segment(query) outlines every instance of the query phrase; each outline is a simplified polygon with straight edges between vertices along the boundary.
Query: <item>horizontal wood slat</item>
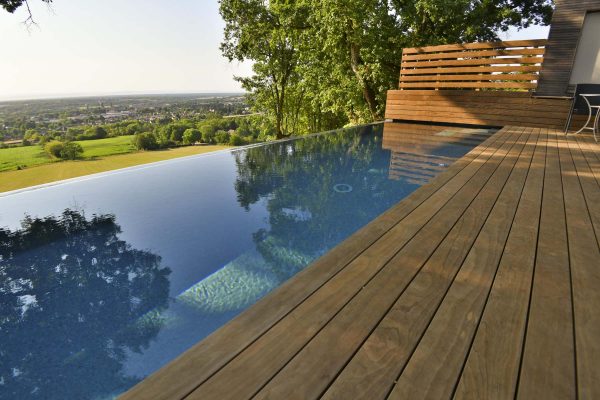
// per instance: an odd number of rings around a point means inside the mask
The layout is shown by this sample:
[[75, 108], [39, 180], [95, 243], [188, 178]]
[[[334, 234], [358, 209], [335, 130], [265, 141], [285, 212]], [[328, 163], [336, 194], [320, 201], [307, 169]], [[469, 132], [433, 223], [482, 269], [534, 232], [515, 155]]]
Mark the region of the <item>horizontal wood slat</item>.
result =
[[496, 89], [515, 89], [525, 91], [536, 89], [545, 50], [545, 40], [534, 40], [532, 41], [516, 41], [481, 43], [473, 43], [424, 47], [420, 48], [404, 49], [401, 64], [400, 89], [439, 89], [443, 88]]
[[547, 39], [535, 39], [533, 40], [519, 40], [495, 42], [483, 42], [459, 44], [440, 45], [432, 46], [427, 46], [415, 48], [403, 48], [403, 54], [416, 54], [435, 51], [448, 51], [463, 50], [486, 49], [494, 48], [517, 47], [532, 47], [545, 46]]
[[416, 60], [424, 60], [447, 59], [454, 59], [482, 57], [498, 57], [503, 56], [526, 55], [544, 55], [545, 49], [543, 48], [524, 48], [520, 49], [498, 50], [470, 51], [465, 51], [441, 53], [433, 53], [409, 55], [403, 55], [403, 61]]
[[463, 90], [394, 90], [388, 92], [388, 100], [386, 110], [386, 118], [395, 120], [439, 122], [496, 126], [503, 126], [515, 123], [525, 126], [563, 129], [570, 106], [570, 100], [564, 99], [540, 99], [532, 97], [529, 93], [518, 92], [483, 91]]
[[430, 75], [408, 76], [403, 77], [403, 81], [409, 82], [416, 81], [487, 81], [491, 80], [506, 81], [531, 81], [537, 79], [537, 74], [476, 74], [474, 75]]
[[404, 75], [440, 74], [469, 73], [499, 73], [522, 72], [538, 72], [542, 69], [542, 65], [530, 65], [526, 66], [494, 66], [488, 67], [484, 66], [476, 67], [447, 67], [410, 69], [411, 68], [402, 69], [401, 72]]
[[507, 89], [533, 89], [536, 87], [536, 83], [528, 82], [400, 82], [400, 88], [475, 88], [473, 89], [482, 88]]

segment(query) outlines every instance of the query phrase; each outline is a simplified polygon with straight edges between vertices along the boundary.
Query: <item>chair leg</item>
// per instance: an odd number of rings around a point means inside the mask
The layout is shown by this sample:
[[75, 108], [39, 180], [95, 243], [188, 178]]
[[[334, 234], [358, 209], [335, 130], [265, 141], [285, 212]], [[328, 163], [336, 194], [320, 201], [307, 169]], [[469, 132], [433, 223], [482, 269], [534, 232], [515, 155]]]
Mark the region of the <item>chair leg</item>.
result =
[[589, 113], [588, 114], [588, 118], [586, 122], [581, 129], [574, 133], [575, 135], [580, 133], [587, 128], [588, 129], [589, 129], [588, 125], [592, 117], [592, 109], [591, 105], [589, 101], [586, 97], [583, 97], [583, 98], [586, 102], [588, 106]]
[[598, 141], [597, 134], [599, 129], [600, 115], [600, 109], [597, 111], [593, 127], [593, 133], [594, 139], [597, 143]]
[[571, 124], [573, 113], [573, 108], [572, 106], [569, 112], [565, 128], [564, 132], [566, 136], [568, 134], [568, 130]]

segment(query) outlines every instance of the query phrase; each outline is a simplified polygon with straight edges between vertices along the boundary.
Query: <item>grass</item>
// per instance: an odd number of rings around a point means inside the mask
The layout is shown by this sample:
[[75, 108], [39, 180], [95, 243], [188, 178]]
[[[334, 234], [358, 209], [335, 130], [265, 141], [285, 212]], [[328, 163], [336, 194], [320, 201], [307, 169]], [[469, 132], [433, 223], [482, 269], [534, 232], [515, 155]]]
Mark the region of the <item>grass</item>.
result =
[[130, 153], [136, 151], [135, 147], [132, 144], [132, 140], [133, 136], [119, 136], [110, 138], [94, 140], [82, 141], [77, 142], [83, 147], [84, 151], [83, 157], [88, 158], [103, 157], [105, 156]]
[[0, 149], [0, 172], [12, 170], [16, 170], [18, 166], [26, 167], [30, 167], [53, 162], [53, 161], [43, 150], [40, 146], [28, 146], [24, 147], [17, 147], [5, 149]]
[[[114, 141], [115, 143], [109, 142], [114, 139], [121, 139], [126, 137], [102, 139], [112, 145], [105, 148], [94, 146], [92, 142], [99, 142], [100, 140], [88, 141], [90, 152], [97, 158], [74, 161], [52, 162], [52, 160], [46, 160], [46, 165], [32, 164], [38, 166], [21, 170], [12, 170], [0, 172], [0, 192], [3, 192], [56, 181], [143, 164], [186, 156], [200, 154], [228, 148], [229, 146], [212, 145], [208, 146], [189, 146], [157, 151], [141, 152], [134, 152], [127, 154], [100, 156], [103, 152], [108, 153], [112, 151], [121, 151], [128, 145], [124, 142]], [[0, 164], [2, 165], [10, 159], [16, 160], [23, 165], [23, 161], [18, 160], [14, 154], [23, 156], [27, 162], [36, 162], [40, 156], [36, 155], [35, 151], [40, 152], [40, 146], [31, 146], [0, 150]], [[4, 150], [27, 150], [20, 152], [8, 152], [12, 155], [6, 158]]]
[[[27, 168], [44, 164], [52, 163], [57, 161], [48, 156], [38, 144], [33, 146], [19, 147], [4, 149], [0, 149], [0, 172], [13, 170], [17, 170], [18, 167]], [[136, 150], [132, 143], [132, 136], [121, 136], [104, 139], [83, 141], [76, 141], [84, 148], [83, 159], [90, 159], [112, 155], [130, 153]]]

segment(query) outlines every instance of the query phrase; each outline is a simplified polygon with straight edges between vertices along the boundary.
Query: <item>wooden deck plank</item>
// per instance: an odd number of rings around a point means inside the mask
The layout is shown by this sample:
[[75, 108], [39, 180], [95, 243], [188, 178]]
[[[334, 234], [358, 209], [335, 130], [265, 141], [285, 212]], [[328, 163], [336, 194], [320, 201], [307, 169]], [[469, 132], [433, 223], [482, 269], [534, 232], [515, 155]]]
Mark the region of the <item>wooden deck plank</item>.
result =
[[521, 356], [537, 244], [545, 165], [547, 132], [543, 131], [540, 136], [511, 229], [491, 292], [456, 391], [454, 398], [458, 400], [475, 398], [486, 399], [513, 399], [515, 394]]
[[596, 211], [595, 217], [600, 217], [598, 210], [600, 190], [597, 184], [589, 184], [591, 173], [576, 150], [573, 141], [568, 142], [561, 134], [559, 141], [559, 151], [563, 180], [565, 207], [573, 298], [577, 383], [578, 395], [584, 399], [600, 398], [600, 370], [598, 363], [600, 359], [600, 344], [599, 340], [600, 328], [600, 250], [591, 217], [592, 211]]
[[[517, 162], [518, 150], [513, 148], [514, 159], [507, 161], [487, 183], [471, 205], [407, 289], [400, 297], [384, 319], [331, 386], [324, 397], [328, 399], [349, 398], [382, 399], [386, 397], [429, 323], [477, 236], [474, 232], [479, 232], [486, 221], [497, 200], [504, 202], [506, 194], [522, 187], [521, 177], [513, 172], [513, 167], [519, 169], [531, 150], [527, 147]], [[503, 218], [502, 222], [510, 224], [510, 218]], [[530, 142], [535, 142], [535, 138], [527, 135]]]
[[[460, 265], [462, 248], [460, 241], [464, 240], [465, 254], [468, 250], [471, 235], [463, 235], [471, 229], [477, 230], [495, 201], [514, 165], [524, 142], [522, 134], [504, 158], [499, 158], [487, 164], [496, 164], [496, 168], [489, 177], [486, 183], [475, 190], [475, 198], [470, 188], [465, 186], [464, 191], [450, 201], [431, 223], [415, 236], [411, 241], [394, 259], [390, 261], [384, 270], [363, 289], [358, 296], [327, 325], [259, 394], [256, 398], [286, 398], [296, 394], [305, 399], [317, 398], [329, 384], [394, 303], [407, 285], [416, 277], [423, 275], [422, 266], [431, 259], [432, 253], [442, 258], [452, 255], [451, 266], [453, 261]], [[448, 215], [457, 214], [452, 208], [465, 211], [457, 218], [453, 218], [451, 224], [437, 219], [446, 219]], [[287, 383], [296, 376], [306, 377], [292, 386]], [[327, 350], [328, 357], [324, 360], [316, 356]], [[443, 236], [451, 229], [452, 239]], [[367, 398], [376, 398], [371, 391]], [[364, 309], [369, 309], [369, 313], [360, 313]], [[356, 390], [352, 398], [359, 397]], [[461, 228], [455, 230], [457, 223]], [[442, 249], [436, 245], [441, 242]]]
[[537, 254], [522, 364], [517, 393], [519, 399], [542, 398], [547, 399], [572, 399], [576, 397], [575, 367], [571, 289], [562, 179], [556, 136], [551, 135], [547, 149], [545, 176]]
[[475, 241], [436, 314], [390, 394], [390, 399], [411, 398], [421, 398], [434, 399], [451, 397], [475, 333], [497, 269], [522, 191], [533, 153], [533, 144], [538, 139], [536, 134], [514, 172], [512, 183], [496, 204], [487, 222]]
[[[487, 180], [496, 167], [493, 163], [478, 164], [477, 159], [471, 164], [476, 170], [472, 176], [465, 174], [466, 182], [457, 181], [446, 184], [447, 191], [436, 193], [359, 257], [312, 296], [307, 299], [286, 318], [269, 330], [241, 354], [190, 395], [190, 399], [204, 399], [208, 398], [223, 399], [229, 398], [233, 399], [251, 396], [273, 377], [299, 351], [381, 270], [428, 222], [433, 216], [440, 212], [454, 195], [461, 196], [463, 200], [453, 202], [453, 212], [444, 211], [444, 218], [438, 221], [431, 233], [438, 236], [437, 242], [443, 238], [444, 223], [449, 226], [448, 231], [468, 204], [469, 196], [474, 197], [476, 193]], [[500, 134], [509, 137], [500, 147], [493, 146], [492, 151], [482, 157], [486, 161], [491, 157], [504, 157], [517, 139], [519, 133], [508, 131]], [[426, 258], [437, 244], [436, 240], [425, 245], [421, 242], [416, 250]], [[252, 370], [248, 371], [247, 365], [255, 365]], [[385, 301], [378, 296], [374, 301]]]
[[159, 400], [164, 399], [183, 398], [222, 367], [310, 295], [381, 237], [400, 221], [421, 205], [433, 195], [441, 191], [447, 192], [446, 184], [450, 183], [451, 187], [460, 187], [493, 152], [506, 138], [502, 135], [493, 135], [479, 146], [475, 148], [437, 177], [357, 232], [272, 293], [170, 363], [121, 396], [121, 399], [153, 398]]

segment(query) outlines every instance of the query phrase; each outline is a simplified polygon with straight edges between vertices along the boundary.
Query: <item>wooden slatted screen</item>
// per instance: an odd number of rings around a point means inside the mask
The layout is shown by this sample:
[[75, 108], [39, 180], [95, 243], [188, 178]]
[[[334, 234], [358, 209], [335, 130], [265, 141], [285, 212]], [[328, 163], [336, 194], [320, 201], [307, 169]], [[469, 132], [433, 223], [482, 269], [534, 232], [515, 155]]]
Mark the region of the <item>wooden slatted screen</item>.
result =
[[403, 53], [400, 78], [400, 89], [491, 89], [532, 90], [537, 87], [538, 76], [543, 60], [547, 39], [528, 40], [459, 44], [432, 46], [416, 48], [404, 48]]

